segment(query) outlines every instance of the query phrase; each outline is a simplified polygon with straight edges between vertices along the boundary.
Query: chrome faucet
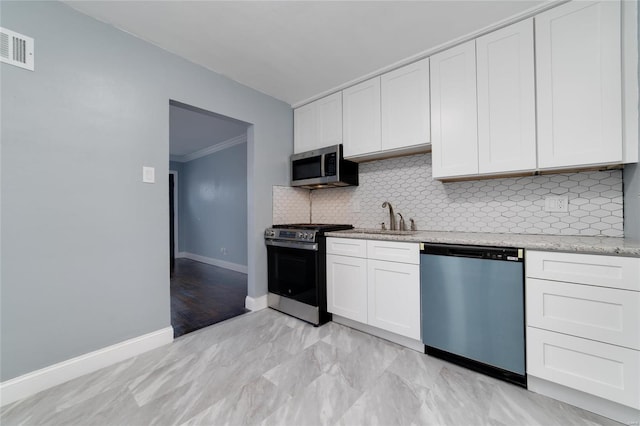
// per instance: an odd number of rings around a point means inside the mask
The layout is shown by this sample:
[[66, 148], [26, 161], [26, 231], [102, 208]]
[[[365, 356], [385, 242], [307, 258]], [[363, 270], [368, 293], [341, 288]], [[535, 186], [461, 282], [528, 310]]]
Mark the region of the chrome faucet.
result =
[[406, 231], [406, 224], [403, 216], [399, 213], [396, 214], [400, 217], [400, 220], [398, 226], [398, 230], [402, 231]]
[[384, 201], [382, 205], [382, 208], [389, 208], [390, 222], [389, 230], [397, 230], [396, 220], [392, 205], [388, 201]]

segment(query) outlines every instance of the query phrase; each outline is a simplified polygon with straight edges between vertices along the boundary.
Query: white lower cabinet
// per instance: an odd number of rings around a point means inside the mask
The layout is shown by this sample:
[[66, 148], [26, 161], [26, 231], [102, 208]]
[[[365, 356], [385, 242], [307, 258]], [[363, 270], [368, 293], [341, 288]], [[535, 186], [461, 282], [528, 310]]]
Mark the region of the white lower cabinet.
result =
[[633, 349], [640, 350], [640, 292], [611, 288], [527, 278], [527, 324], [538, 328], [551, 330], [580, 337], [584, 337]]
[[635, 408], [640, 408], [640, 351], [634, 350], [559, 333], [528, 327], [527, 332], [527, 373], [531, 375], [621, 404]]
[[[408, 243], [335, 238], [329, 237], [327, 241], [327, 308], [330, 313], [416, 340], [420, 340], [420, 298], [419, 247], [417, 243]], [[385, 260], [384, 253], [390, 253], [389, 259], [393, 261]], [[395, 261], [401, 258], [403, 262]]]
[[363, 258], [327, 254], [326, 260], [327, 268], [327, 308], [329, 312], [357, 321], [367, 323], [367, 260]]
[[377, 327], [418, 340], [420, 339], [420, 306], [419, 265], [374, 260], [368, 259], [367, 264], [368, 298], [368, 324]]
[[[607, 403], [613, 403], [640, 410], [640, 290], [640, 258], [633, 258], [565, 253], [527, 251], [526, 261], [527, 361], [527, 375], [577, 391], [601, 398]], [[613, 408], [607, 416], [619, 409]]]

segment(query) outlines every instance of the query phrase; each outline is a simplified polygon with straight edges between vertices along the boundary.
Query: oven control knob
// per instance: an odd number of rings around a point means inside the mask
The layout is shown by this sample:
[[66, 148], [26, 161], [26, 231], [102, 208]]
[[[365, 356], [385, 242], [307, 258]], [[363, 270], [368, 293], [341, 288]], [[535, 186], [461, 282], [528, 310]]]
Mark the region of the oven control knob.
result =
[[301, 239], [303, 238], [303, 234], [302, 232], [298, 232], [297, 236], [299, 236], [297, 237]]

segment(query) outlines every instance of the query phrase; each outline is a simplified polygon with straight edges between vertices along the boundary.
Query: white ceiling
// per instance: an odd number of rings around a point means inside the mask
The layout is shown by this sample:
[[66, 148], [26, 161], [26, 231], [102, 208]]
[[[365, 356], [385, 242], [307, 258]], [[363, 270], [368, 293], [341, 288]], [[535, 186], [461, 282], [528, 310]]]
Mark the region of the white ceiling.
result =
[[170, 104], [170, 155], [180, 157], [205, 149], [229, 140], [246, 133], [248, 125], [241, 121], [204, 111], [192, 107]]
[[84, 1], [66, 0], [68, 5], [86, 14], [113, 25], [200, 65], [290, 104], [295, 105], [369, 74], [433, 49], [442, 44], [475, 32], [495, 23], [549, 3], [551, 0], [520, 0], [498, 1], [493, 0], [389, 1]]

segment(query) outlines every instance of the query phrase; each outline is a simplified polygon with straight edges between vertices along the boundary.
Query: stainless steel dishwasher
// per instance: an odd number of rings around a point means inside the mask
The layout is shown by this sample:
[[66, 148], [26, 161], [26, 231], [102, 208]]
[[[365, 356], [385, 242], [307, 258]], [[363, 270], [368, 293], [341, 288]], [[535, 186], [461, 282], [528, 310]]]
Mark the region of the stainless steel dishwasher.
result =
[[425, 353], [459, 364], [471, 369], [526, 387], [525, 355], [524, 284], [524, 249], [423, 243], [421, 247], [420, 271], [421, 275], [421, 314], [422, 340], [425, 345]]

